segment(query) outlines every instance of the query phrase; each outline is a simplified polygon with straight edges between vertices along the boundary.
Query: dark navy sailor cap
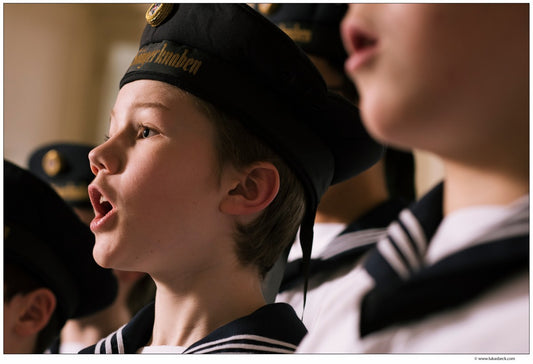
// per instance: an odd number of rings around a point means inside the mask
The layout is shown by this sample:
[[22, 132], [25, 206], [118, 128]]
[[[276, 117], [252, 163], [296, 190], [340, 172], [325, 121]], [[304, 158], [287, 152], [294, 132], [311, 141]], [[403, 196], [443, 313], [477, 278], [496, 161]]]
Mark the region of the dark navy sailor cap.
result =
[[347, 54], [344, 48], [340, 34], [340, 24], [348, 8], [348, 4], [322, 3], [276, 3], [266, 4], [253, 4], [254, 8], [265, 16], [291, 37], [292, 40], [308, 54], [318, 56], [328, 60], [332, 66], [336, 68], [340, 73], [344, 74], [344, 64]]
[[30, 171], [48, 183], [51, 184], [58, 194], [69, 204], [74, 207], [91, 207], [90, 200], [88, 194], [88, 186], [95, 176], [91, 171], [88, 156], [89, 152], [95, 147], [91, 145], [70, 143], [55, 143], [40, 147], [31, 154], [29, 161], [29, 167]]
[[350, 178], [371, 166], [382, 156], [383, 148], [370, 137], [359, 120], [357, 108], [344, 98], [328, 91], [320, 74], [302, 50], [282, 31], [250, 6], [243, 4], [152, 4], [146, 15], [149, 23], [143, 32], [138, 52], [121, 81], [120, 86], [139, 79], [159, 80], [176, 86], [216, 106], [239, 119], [250, 132], [256, 135], [281, 155], [299, 178], [307, 192], [309, 208], [314, 210], [329, 185]]
[[20, 266], [53, 291], [57, 299], [59, 316], [63, 320], [85, 316], [105, 308], [114, 301], [117, 291], [117, 283], [112, 271], [98, 266], [92, 256], [94, 237], [90, 230], [77, 216], [66, 202], [46, 183], [28, 171], [19, 167], [4, 159], [4, 259]]

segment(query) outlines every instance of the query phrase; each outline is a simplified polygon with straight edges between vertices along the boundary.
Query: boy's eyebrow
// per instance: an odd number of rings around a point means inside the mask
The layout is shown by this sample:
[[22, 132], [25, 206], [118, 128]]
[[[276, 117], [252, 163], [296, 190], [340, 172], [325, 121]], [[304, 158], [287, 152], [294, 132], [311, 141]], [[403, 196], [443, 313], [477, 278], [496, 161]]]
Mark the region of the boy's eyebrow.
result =
[[[149, 108], [162, 109], [166, 111], [170, 110], [170, 108], [164, 104], [159, 102], [134, 102], [131, 107], [139, 109], [140, 108]], [[114, 109], [112, 109], [110, 114], [111, 117], [115, 114]]]
[[166, 110], [170, 110], [170, 108], [164, 104], [159, 102], [135, 102], [132, 106], [132, 107], [137, 108], [157, 108]]

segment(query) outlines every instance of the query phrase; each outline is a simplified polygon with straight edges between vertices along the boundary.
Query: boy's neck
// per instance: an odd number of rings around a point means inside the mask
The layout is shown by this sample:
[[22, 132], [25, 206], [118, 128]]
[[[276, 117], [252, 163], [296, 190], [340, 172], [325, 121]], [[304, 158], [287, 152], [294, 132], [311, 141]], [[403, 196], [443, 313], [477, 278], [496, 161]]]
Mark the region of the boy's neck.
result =
[[455, 162], [448, 160], [444, 160], [445, 174], [445, 178], [443, 204], [443, 212], [445, 216], [462, 208], [480, 205], [506, 205], [511, 203], [520, 197], [529, 193], [529, 175], [527, 164], [514, 161], [509, 161], [509, 163], [502, 163], [503, 167], [498, 169], [478, 167]]
[[152, 339], [148, 344], [152, 346], [159, 345], [181, 346], [186, 347], [203, 338], [217, 328], [234, 320], [252, 313], [266, 304], [262, 294], [260, 280], [256, 274], [246, 269], [234, 269], [234, 270], [210, 275], [214, 278], [209, 281], [191, 283], [191, 290], [184, 290], [181, 286], [177, 289], [154, 278], [157, 287], [155, 305], [155, 315]]

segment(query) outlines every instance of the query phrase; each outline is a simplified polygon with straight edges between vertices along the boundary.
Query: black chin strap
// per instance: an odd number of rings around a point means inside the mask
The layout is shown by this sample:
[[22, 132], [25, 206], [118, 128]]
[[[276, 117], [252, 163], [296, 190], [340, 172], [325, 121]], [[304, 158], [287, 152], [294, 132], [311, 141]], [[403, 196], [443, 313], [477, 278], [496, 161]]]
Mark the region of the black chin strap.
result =
[[300, 242], [302, 250], [302, 256], [301, 273], [304, 279], [303, 303], [302, 314], [301, 320], [303, 320], [304, 313], [306, 304], [306, 300], [308, 285], [309, 271], [313, 238], [313, 229], [316, 212], [316, 210], [310, 210], [312, 211], [307, 211], [303, 219], [300, 229]]

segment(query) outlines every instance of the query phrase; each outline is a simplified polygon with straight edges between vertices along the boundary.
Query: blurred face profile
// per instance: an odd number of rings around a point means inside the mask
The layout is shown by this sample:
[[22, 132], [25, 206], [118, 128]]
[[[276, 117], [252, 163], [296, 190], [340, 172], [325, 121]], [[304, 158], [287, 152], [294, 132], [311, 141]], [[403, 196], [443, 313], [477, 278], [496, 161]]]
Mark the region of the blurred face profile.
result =
[[466, 143], [476, 143], [480, 130], [496, 138], [504, 128], [504, 122], [519, 118], [514, 109], [524, 110], [528, 87], [528, 4], [352, 4], [341, 26], [343, 41], [349, 55], [345, 68], [347, 73], [357, 85], [361, 99], [359, 104], [365, 124], [372, 135], [380, 140], [397, 146], [416, 147], [440, 153], [453, 153]]

